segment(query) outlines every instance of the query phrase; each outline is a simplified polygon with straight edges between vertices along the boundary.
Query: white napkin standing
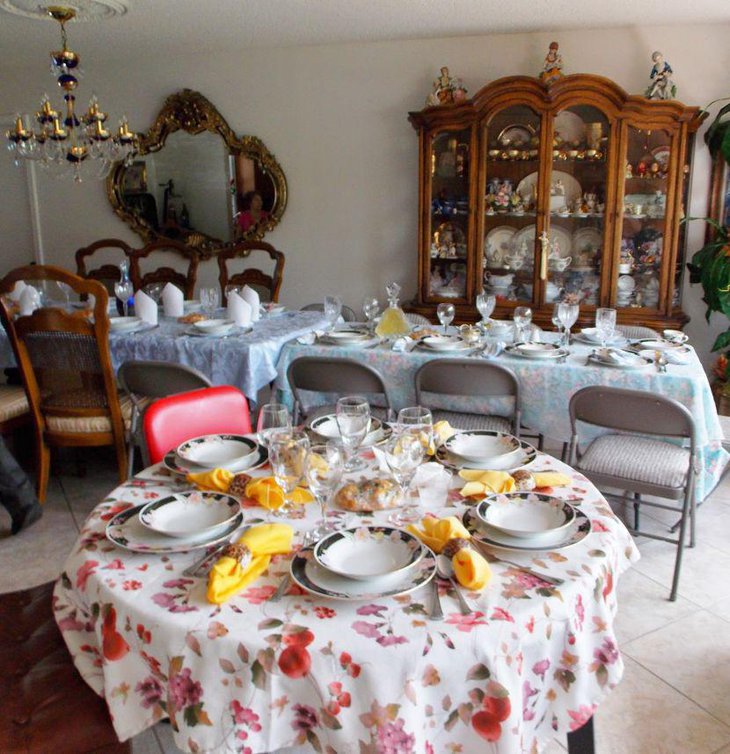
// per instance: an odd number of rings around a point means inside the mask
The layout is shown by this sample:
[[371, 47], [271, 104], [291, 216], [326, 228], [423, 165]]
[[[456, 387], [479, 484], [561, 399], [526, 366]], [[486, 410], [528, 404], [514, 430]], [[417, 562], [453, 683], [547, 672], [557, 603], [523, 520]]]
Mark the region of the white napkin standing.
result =
[[243, 298], [235, 291], [228, 294], [227, 312], [228, 318], [234, 321], [236, 325], [241, 327], [250, 326], [253, 314], [251, 304]]
[[39, 292], [32, 286], [26, 285], [23, 289], [18, 300], [21, 316], [27, 316], [33, 313], [34, 310], [40, 306], [41, 302], [41, 297]]
[[158, 307], [154, 300], [142, 290], [138, 290], [134, 297], [134, 305], [135, 315], [145, 322], [154, 325], [158, 325]]
[[20, 280], [16, 282], [16, 283], [13, 289], [8, 295], [10, 299], [14, 302], [19, 303], [22, 293], [28, 286], [24, 281]]
[[161, 296], [163, 304], [164, 315], [168, 317], [180, 317], [184, 315], [184, 295], [182, 291], [171, 283], [167, 283], [163, 289]]
[[259, 320], [260, 316], [260, 296], [255, 290], [248, 285], [245, 285], [242, 291], [241, 296], [250, 306], [252, 310], [251, 313], [251, 322], [255, 322]]

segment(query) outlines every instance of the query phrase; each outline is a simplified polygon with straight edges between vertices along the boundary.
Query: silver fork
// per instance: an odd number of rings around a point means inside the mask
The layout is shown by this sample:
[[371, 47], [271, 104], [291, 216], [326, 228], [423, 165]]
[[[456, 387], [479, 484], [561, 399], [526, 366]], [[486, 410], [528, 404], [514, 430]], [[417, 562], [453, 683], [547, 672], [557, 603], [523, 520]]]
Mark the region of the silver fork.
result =
[[233, 543], [248, 526], [244, 526], [239, 528], [226, 540], [213, 549], [212, 551], [208, 552], [183, 571], [183, 576], [194, 577], [206, 575], [210, 569], [206, 566], [212, 567], [213, 563], [228, 545]]

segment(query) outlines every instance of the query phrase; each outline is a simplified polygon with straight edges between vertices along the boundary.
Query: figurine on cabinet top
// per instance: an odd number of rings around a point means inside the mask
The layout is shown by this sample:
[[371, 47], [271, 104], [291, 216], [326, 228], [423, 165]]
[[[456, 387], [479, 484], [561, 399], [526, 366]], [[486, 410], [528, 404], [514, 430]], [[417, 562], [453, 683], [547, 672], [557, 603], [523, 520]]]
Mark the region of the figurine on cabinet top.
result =
[[445, 66], [440, 69], [440, 75], [433, 83], [433, 90], [426, 100], [426, 107], [436, 106], [444, 104], [451, 104], [463, 102], [466, 98], [467, 91], [460, 78], [450, 76], [448, 67]]
[[545, 58], [543, 70], [540, 75], [540, 79], [544, 84], [549, 85], [563, 76], [562, 69], [562, 58], [558, 51], [559, 47], [557, 42], [552, 42], [549, 46], [549, 51]]
[[674, 99], [676, 95], [676, 86], [671, 78], [673, 71], [669, 63], [665, 61], [660, 51], [655, 51], [652, 55], [653, 66], [650, 73], [651, 84], [646, 89], [645, 96], [649, 99], [656, 99], [665, 100]]

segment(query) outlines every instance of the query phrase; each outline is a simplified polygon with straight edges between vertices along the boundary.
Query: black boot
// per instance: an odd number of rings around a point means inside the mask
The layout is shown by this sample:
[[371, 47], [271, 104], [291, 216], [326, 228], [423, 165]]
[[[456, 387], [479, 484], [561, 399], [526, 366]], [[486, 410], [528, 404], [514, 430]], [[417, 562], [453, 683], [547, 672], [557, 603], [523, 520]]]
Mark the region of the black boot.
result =
[[11, 534], [13, 535], [30, 526], [41, 518], [43, 511], [30, 482], [26, 474], [6, 447], [4, 440], [0, 436], [0, 502], [7, 510], [11, 517]]

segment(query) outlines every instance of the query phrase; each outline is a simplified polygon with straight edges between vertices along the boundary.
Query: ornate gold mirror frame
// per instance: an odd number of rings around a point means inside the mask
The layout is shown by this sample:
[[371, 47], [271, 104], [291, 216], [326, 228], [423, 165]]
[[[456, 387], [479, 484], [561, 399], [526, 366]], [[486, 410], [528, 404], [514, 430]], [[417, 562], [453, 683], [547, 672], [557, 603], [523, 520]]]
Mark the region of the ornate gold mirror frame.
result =
[[[107, 194], [115, 213], [147, 242], [160, 239], [175, 238], [208, 254], [239, 240], [259, 240], [279, 223], [287, 204], [287, 182], [281, 167], [274, 156], [259, 138], [252, 136], [238, 137], [214, 106], [201, 93], [188, 89], [169, 95], [150, 130], [141, 136], [139, 149], [128, 163], [120, 162], [115, 164], [107, 179]], [[166, 192], [164, 216], [158, 222], [157, 203], [151, 190], [159, 191], [163, 183], [148, 188], [145, 156], [162, 151], [169, 136], [180, 130], [194, 136], [206, 132], [220, 136], [230, 157], [224, 193], [228, 196], [228, 239], [218, 238], [194, 227], [194, 221], [190, 223], [168, 211], [168, 196]], [[241, 205], [241, 201], [256, 194], [265, 194], [263, 212], [258, 222], [238, 223], [238, 216], [248, 208]], [[142, 198], [150, 200], [154, 210], [142, 211]], [[267, 183], [262, 192], [260, 181]], [[188, 206], [182, 204], [186, 216]], [[170, 196], [174, 190], [171, 184]]]

